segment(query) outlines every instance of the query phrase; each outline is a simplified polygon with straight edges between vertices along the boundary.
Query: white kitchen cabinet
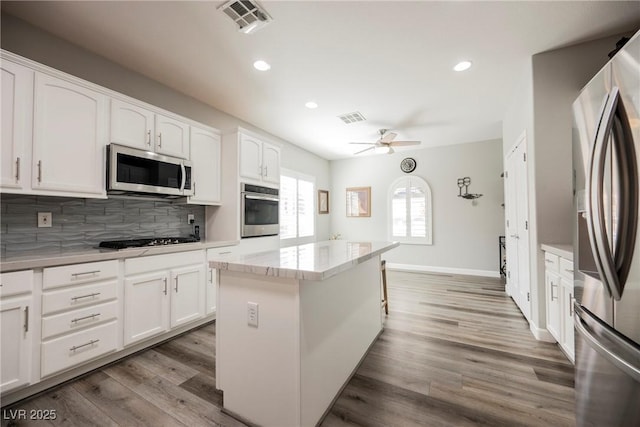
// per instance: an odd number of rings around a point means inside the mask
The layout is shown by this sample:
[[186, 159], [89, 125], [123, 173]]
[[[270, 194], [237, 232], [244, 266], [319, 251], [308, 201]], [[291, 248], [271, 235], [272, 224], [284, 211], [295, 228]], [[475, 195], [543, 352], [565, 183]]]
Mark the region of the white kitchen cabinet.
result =
[[257, 183], [266, 184], [270, 186], [278, 186], [280, 179], [280, 148], [273, 144], [269, 143], [258, 137], [241, 131], [239, 134], [239, 176]]
[[189, 125], [182, 121], [155, 112], [147, 108], [114, 98], [111, 102], [111, 133], [110, 142], [116, 143], [140, 149], [149, 150], [162, 154], [183, 158], [189, 158], [190, 153], [189, 142]]
[[221, 141], [219, 133], [213, 129], [209, 129], [191, 126], [190, 134], [191, 150], [191, 160], [193, 164], [193, 183], [194, 195], [188, 198], [188, 203], [204, 205], [219, 205], [221, 200]]
[[547, 311], [546, 317], [547, 323], [547, 329], [556, 340], [569, 359], [574, 362], [575, 357], [573, 315], [573, 265], [572, 261], [554, 254], [547, 251], [545, 254], [545, 277], [547, 300], [546, 299]]
[[125, 346], [168, 331], [172, 328], [200, 319], [205, 316], [205, 288], [204, 251], [185, 252], [129, 259], [125, 260], [124, 321], [124, 342]]
[[33, 271], [25, 271], [6, 273], [0, 275], [0, 340], [0, 392], [4, 393], [11, 390], [30, 384], [31, 380], [31, 364], [33, 349], [33, 339], [32, 335], [33, 323]]
[[107, 142], [106, 125], [107, 114], [106, 110], [107, 96], [66, 80], [37, 72], [35, 78], [32, 171], [32, 189], [42, 194], [94, 197], [106, 197], [105, 178], [104, 150]]
[[206, 275], [207, 273], [206, 290], [206, 315], [214, 314], [217, 310], [217, 270], [209, 265], [213, 259], [219, 259], [237, 252], [238, 248], [237, 246], [229, 246], [223, 247], [211, 248], [207, 250]]
[[28, 154], [31, 150], [33, 115], [33, 97], [34, 71], [24, 66], [4, 60], [0, 63], [2, 88], [1, 94], [2, 100], [1, 144], [0, 169], [0, 185], [3, 190], [10, 189], [16, 191], [20, 191], [26, 188], [30, 188], [30, 167]]

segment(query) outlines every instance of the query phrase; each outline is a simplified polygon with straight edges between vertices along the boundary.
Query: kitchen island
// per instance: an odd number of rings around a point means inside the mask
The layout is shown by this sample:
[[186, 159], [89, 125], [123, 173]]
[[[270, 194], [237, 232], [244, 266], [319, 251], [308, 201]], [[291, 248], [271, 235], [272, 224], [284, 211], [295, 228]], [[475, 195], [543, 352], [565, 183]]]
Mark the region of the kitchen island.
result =
[[382, 329], [380, 255], [397, 246], [397, 242], [354, 242], [334, 240], [212, 260], [211, 267], [216, 268], [218, 292], [216, 328], [216, 386], [223, 391], [223, 407], [226, 412], [249, 423], [266, 426], [314, 426], [321, 420]]

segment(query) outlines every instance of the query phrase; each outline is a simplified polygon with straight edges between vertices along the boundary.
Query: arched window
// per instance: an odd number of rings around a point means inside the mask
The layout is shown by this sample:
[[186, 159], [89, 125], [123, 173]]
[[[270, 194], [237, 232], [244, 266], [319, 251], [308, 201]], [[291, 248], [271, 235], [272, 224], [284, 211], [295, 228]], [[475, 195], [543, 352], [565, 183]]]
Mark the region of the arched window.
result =
[[403, 243], [426, 244], [432, 244], [432, 201], [430, 188], [426, 181], [414, 175], [399, 178], [392, 183], [389, 193], [389, 235], [391, 239]]

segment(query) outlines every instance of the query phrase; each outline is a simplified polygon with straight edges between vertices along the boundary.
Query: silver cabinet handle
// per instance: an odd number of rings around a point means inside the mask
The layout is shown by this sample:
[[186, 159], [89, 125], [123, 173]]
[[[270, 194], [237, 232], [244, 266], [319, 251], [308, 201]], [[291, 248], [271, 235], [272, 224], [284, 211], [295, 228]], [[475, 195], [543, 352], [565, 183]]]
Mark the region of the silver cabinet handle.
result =
[[16, 182], [19, 182], [20, 180], [20, 157], [17, 157], [16, 160]]
[[553, 260], [547, 259], [545, 259], [545, 263], [553, 263]]
[[569, 273], [573, 273], [575, 271], [572, 269], [565, 269], [565, 271]]
[[217, 255], [221, 255], [228, 254], [232, 253], [232, 251], [223, 251], [225, 252], [221, 252]]
[[197, 187], [196, 186], [197, 183], [194, 180], [193, 185], [193, 196], [196, 196], [197, 191], [196, 190]]
[[517, 239], [519, 239], [519, 238], [518, 234], [511, 234], [510, 237]]
[[93, 314], [79, 318], [72, 319], [71, 322], [72, 323], [76, 323], [85, 320], [92, 319], [92, 320], [97, 317], [100, 316], [100, 313], [96, 313], [94, 314]]
[[162, 136], [161, 131], [158, 135], [158, 141], [159, 139], [158, 147], [162, 147]]
[[26, 334], [29, 330], [29, 306], [26, 306], [24, 310], [25, 315], [24, 326], [24, 331]]
[[551, 301], [553, 301], [557, 299], [557, 296], [554, 297], [553, 290], [555, 287], [556, 289], [558, 285], [555, 285], [552, 280], [550, 283], [551, 291]]
[[212, 285], [213, 283], [213, 269], [210, 269], [210, 280], [209, 280]]
[[569, 309], [570, 317], [573, 317], [574, 312], [573, 311], [573, 297], [571, 293], [569, 295]]
[[148, 130], [147, 133], [147, 145], [151, 146], [151, 130]]
[[72, 280], [78, 280], [79, 278], [79, 276], [90, 275], [98, 274], [102, 271], [98, 270], [94, 270], [94, 271], [83, 272], [79, 273], [73, 273], [71, 274], [72, 278]]
[[164, 295], [167, 295], [167, 278], [162, 279], [164, 280], [164, 291], [163, 289]]
[[40, 183], [42, 180], [42, 162], [40, 159], [37, 164], [38, 171], [37, 180]]
[[89, 298], [97, 296], [101, 294], [100, 292], [96, 292], [98, 293], [93, 293], [81, 296], [76, 297], [72, 297], [71, 300], [75, 302], [76, 301], [80, 299]]
[[268, 175], [268, 166], [264, 166], [264, 176], [267, 177]]
[[69, 349], [71, 352], [75, 352], [77, 350], [81, 348], [95, 344], [99, 342], [101, 340], [97, 339], [95, 340], [91, 340], [87, 343], [78, 346], [74, 346]]
[[178, 277], [175, 277], [174, 282], [175, 280], [175, 291], [177, 294], [178, 290]]

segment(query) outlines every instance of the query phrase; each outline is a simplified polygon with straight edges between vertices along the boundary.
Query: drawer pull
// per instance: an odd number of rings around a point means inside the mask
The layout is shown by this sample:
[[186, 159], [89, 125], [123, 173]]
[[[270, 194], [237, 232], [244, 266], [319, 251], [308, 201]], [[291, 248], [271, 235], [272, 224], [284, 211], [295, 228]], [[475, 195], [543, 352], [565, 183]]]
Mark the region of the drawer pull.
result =
[[26, 306], [24, 310], [25, 314], [24, 328], [24, 332], [27, 333], [29, 330], [29, 306]]
[[97, 296], [101, 294], [100, 292], [96, 292], [98, 293], [94, 293], [86, 295], [76, 297], [72, 297], [71, 300], [75, 302], [76, 301], [80, 299], [89, 298]]
[[545, 259], [545, 263], [553, 263], [554, 261], [549, 259]]
[[72, 352], [74, 352], [79, 349], [85, 347], [90, 346], [99, 342], [101, 340], [97, 339], [95, 340], [91, 340], [87, 343], [78, 346], [74, 346], [69, 349]]
[[79, 276], [91, 275], [98, 274], [102, 271], [99, 270], [94, 270], [96, 271], [92, 271], [77, 273], [73, 273], [71, 274], [72, 278], [72, 280], [76, 280], [80, 278]]
[[95, 313], [97, 314], [93, 314], [79, 318], [73, 319], [72, 318], [71, 323], [76, 323], [84, 320], [93, 319], [101, 315], [99, 314], [101, 313]]
[[232, 251], [223, 251], [225, 252], [220, 252], [219, 255], [223, 255], [232, 253]]
[[570, 269], [565, 269], [566, 272], [570, 273], [574, 273], [574, 270], [573, 269], [569, 270]]

